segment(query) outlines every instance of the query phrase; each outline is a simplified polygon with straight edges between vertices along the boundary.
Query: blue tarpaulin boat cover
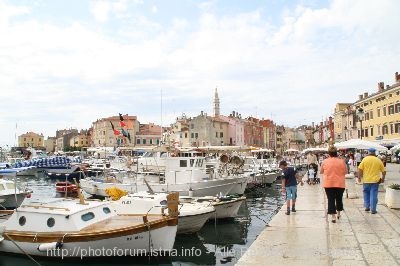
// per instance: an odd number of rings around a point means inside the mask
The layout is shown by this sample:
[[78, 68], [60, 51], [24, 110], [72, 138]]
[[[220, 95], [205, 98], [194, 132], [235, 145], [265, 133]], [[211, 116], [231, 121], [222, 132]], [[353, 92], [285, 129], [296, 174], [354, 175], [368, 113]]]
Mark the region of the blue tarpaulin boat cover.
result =
[[71, 163], [75, 162], [79, 163], [81, 159], [77, 159], [73, 160], [65, 156], [57, 156], [53, 157], [47, 157], [37, 158], [29, 160], [18, 162], [12, 165], [15, 168], [34, 166], [38, 168], [44, 168], [65, 167], [69, 167]]

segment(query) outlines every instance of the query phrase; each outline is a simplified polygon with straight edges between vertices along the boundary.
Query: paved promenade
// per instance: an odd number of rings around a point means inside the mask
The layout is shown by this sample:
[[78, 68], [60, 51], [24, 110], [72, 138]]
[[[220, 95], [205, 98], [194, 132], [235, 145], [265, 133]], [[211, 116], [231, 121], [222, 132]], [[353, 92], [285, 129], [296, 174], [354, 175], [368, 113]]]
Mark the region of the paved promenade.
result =
[[[280, 210], [237, 263], [237, 265], [343, 265], [400, 265], [400, 210], [390, 209], [384, 205], [385, 192], [378, 192], [379, 201], [376, 215], [365, 212], [363, 206], [362, 185], [351, 185], [352, 179], [349, 186], [350, 192], [355, 192], [360, 197], [352, 200], [344, 195], [344, 211], [340, 219], [335, 223], [331, 223], [327, 216], [327, 200], [323, 189], [318, 185], [310, 186], [306, 184], [298, 187], [298, 200], [296, 206], [297, 212], [285, 215], [286, 206]], [[400, 183], [400, 164], [388, 164], [385, 185], [393, 183]]]

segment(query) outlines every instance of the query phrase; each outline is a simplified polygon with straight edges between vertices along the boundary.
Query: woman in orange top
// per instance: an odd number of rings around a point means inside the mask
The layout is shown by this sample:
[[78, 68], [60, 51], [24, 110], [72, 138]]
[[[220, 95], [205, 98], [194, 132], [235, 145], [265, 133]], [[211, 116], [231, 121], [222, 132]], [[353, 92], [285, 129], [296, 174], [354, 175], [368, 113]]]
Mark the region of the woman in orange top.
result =
[[342, 199], [345, 188], [345, 176], [347, 172], [347, 167], [343, 159], [339, 158], [338, 157], [337, 149], [332, 145], [328, 150], [329, 157], [323, 161], [321, 167], [320, 174], [323, 174], [323, 185], [322, 185], [325, 189], [328, 201], [328, 214], [332, 214], [332, 222], [335, 223], [336, 221], [336, 213], [338, 220], [340, 217], [340, 212], [343, 211], [343, 203]]

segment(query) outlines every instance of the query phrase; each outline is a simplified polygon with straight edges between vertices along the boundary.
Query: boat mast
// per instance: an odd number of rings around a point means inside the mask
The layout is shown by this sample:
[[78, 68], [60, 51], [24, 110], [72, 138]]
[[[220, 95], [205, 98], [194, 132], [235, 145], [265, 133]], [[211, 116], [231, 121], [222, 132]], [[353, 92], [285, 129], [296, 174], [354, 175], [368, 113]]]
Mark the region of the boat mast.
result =
[[160, 113], [161, 117], [161, 134], [160, 143], [159, 143], [161, 147], [161, 143], [163, 140], [163, 113], [162, 115], [163, 109], [162, 93], [162, 89], [160, 89], [160, 99], [161, 103], [160, 101], [161, 115]]

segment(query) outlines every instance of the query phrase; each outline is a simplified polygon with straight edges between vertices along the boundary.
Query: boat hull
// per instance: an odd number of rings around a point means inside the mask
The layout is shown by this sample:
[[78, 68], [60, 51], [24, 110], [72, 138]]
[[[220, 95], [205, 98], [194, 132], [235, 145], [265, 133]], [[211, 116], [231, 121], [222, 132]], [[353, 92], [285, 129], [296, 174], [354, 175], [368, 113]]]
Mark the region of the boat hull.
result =
[[[34, 256], [45, 257], [78, 258], [100, 257], [121, 256], [138, 256], [150, 253], [153, 255], [166, 255], [172, 250], [177, 229], [176, 218], [169, 225], [158, 228], [151, 229], [150, 233], [146, 230], [137, 233], [126, 231], [114, 232], [112, 237], [102, 234], [86, 239], [76, 237], [76, 241], [69, 239], [70, 234], [64, 233], [46, 238], [43, 234], [37, 233], [37, 238], [34, 234], [30, 236], [21, 237], [16, 236], [13, 232], [7, 232], [3, 233], [4, 240], [0, 242], [0, 252], [23, 254], [21, 249], [27, 254]], [[14, 240], [18, 247], [10, 240]]]
[[266, 173], [250, 176], [248, 177], [247, 188], [248, 189], [254, 188], [257, 187], [265, 187], [270, 186], [276, 181], [279, 174], [278, 173], [270, 172], [271, 173]]
[[213, 204], [214, 207], [216, 211], [216, 218], [219, 219], [223, 219], [232, 218], [236, 217], [238, 212], [241, 205], [245, 200], [247, 198], [243, 197], [241, 197], [232, 200], [226, 201], [222, 201], [214, 203]]
[[177, 234], [185, 234], [194, 233], [200, 230], [208, 220], [213, 218], [215, 215], [215, 211], [211, 211], [213, 212], [209, 212], [195, 215], [179, 216], [178, 221], [178, 227]]
[[[189, 191], [191, 188], [190, 195], [199, 197], [206, 196], [213, 196], [221, 194], [224, 195], [231, 193], [233, 187], [237, 185], [241, 178], [228, 178], [226, 179], [216, 179], [196, 182], [177, 184], [168, 184], [150, 183], [150, 186], [154, 192], [179, 192], [179, 195], [184, 196], [189, 196]], [[80, 179], [80, 185], [83, 190], [89, 194], [103, 197], [107, 197], [106, 189], [112, 187], [116, 187], [127, 192], [132, 193], [143, 191], [147, 191], [148, 187], [144, 184], [118, 183], [105, 183], [88, 179]]]

